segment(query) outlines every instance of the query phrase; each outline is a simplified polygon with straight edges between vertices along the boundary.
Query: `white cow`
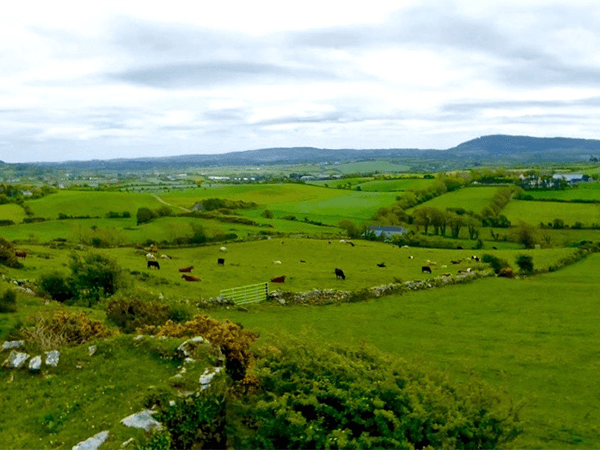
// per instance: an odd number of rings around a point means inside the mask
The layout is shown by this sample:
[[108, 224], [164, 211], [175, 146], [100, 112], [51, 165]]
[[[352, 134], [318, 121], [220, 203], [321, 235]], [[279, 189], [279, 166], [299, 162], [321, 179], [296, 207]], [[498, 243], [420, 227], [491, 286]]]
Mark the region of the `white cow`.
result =
[[226, 247], [220, 247], [220, 252], [224, 253], [228, 253], [226, 252], [228, 251]]
[[146, 259], [149, 261], [156, 261], [156, 259], [155, 255], [151, 253], [147, 253], [146, 255]]
[[276, 265], [280, 265], [282, 264], [281, 261], [273, 261], [273, 264]]

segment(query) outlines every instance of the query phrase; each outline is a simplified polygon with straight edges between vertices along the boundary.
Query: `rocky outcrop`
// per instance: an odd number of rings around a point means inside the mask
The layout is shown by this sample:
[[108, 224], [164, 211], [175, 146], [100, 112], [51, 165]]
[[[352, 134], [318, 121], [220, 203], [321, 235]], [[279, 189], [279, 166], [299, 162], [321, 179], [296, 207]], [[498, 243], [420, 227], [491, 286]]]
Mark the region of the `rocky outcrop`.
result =
[[2, 351], [14, 349], [23, 347], [25, 343], [24, 341], [20, 340], [16, 340], [14, 341], [5, 341], [2, 346]]
[[45, 352], [46, 358], [46, 362], [45, 360], [46, 365], [54, 367], [56, 367], [58, 364], [60, 356], [60, 352], [57, 350], [53, 350], [51, 351]]
[[214, 377], [215, 376], [221, 372], [222, 368], [220, 367], [217, 367], [213, 368], [207, 368], [200, 377], [199, 382], [201, 386], [201, 390], [204, 390], [209, 387], [211, 382]]
[[162, 430], [162, 425], [156, 420], [151, 416], [157, 411], [144, 410], [140, 412], [129, 416], [120, 421], [126, 426], [140, 429], [144, 429], [145, 431], [158, 430]]
[[4, 361], [3, 366], [4, 367], [17, 369], [21, 368], [30, 357], [30, 355], [26, 353], [20, 352], [15, 351], [17, 350], [12, 350], [8, 358]]
[[42, 357], [39, 355], [30, 359], [29, 364], [29, 370], [34, 371], [38, 371], [41, 369], [42, 361]]

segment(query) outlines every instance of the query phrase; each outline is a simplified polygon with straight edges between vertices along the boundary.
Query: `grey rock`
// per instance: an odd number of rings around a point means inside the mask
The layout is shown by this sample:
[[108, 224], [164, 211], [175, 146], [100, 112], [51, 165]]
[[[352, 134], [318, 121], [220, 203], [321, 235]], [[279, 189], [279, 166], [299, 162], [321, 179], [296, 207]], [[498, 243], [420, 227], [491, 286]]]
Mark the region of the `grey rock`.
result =
[[210, 342], [201, 336], [196, 336], [182, 343], [177, 349], [180, 352], [187, 358], [192, 356], [195, 352], [195, 350], [201, 346], [208, 345], [209, 347], [211, 346]]
[[39, 371], [41, 368], [42, 361], [42, 357], [39, 355], [30, 359], [29, 364], [29, 370], [35, 371]]
[[278, 301], [279, 304], [284, 305], [286, 304], [286, 302], [283, 298], [279, 298]]
[[222, 368], [221, 367], [218, 367], [214, 368], [207, 368], [200, 377], [199, 382], [201, 385], [201, 390], [208, 388], [212, 380], [217, 374], [221, 372]]
[[29, 359], [30, 355], [12, 350], [8, 358], [4, 361], [3, 366], [10, 368], [15, 368], [17, 369], [22, 367], [28, 359]]
[[77, 444], [71, 450], [96, 450], [99, 446], [103, 444], [108, 437], [109, 433], [108, 431], [103, 431], [88, 439]]
[[20, 340], [16, 340], [14, 341], [5, 341], [2, 346], [2, 351], [12, 349], [19, 348], [24, 346], [24, 341]]
[[90, 356], [94, 355], [96, 351], [96, 349], [97, 349], [95, 345], [92, 345], [88, 347], [88, 352]]
[[144, 336], [142, 335], [138, 335], [133, 339], [136, 341], [142, 340]]
[[144, 429], [145, 431], [149, 431], [154, 429], [161, 430], [163, 426], [151, 416], [156, 412], [154, 411], [148, 410], [144, 410], [140, 412], [129, 416], [120, 422], [129, 427]]
[[56, 367], [58, 364], [60, 356], [60, 352], [57, 350], [53, 350], [51, 351], [45, 352], [46, 358], [46, 365], [53, 366], [51, 367]]

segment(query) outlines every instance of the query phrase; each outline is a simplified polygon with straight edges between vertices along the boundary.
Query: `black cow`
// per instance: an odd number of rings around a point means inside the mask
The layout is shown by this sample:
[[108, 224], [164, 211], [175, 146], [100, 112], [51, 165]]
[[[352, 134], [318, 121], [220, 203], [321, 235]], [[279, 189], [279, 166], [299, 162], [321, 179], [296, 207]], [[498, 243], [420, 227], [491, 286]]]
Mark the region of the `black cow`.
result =
[[346, 277], [342, 269], [336, 268], [335, 270], [336, 278], [342, 278], [344, 281]]
[[381, 268], [385, 268], [386, 267], [385, 263], [377, 263], [377, 266]]
[[218, 265], [224, 266], [225, 261], [224, 258], [218, 258]]
[[430, 273], [431, 275], [432, 271], [431, 268], [428, 266], [422, 266], [422, 273]]
[[160, 266], [158, 262], [157, 261], [149, 260], [147, 262], [147, 268], [150, 269], [151, 267], [155, 267], [156, 269], [160, 269]]

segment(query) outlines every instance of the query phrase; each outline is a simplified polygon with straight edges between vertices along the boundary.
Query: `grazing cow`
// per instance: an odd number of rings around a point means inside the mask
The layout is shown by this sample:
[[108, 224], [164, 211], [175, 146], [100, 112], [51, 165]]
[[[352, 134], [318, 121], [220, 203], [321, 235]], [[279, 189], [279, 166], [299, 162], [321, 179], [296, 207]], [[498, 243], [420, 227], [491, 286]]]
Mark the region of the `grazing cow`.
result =
[[273, 278], [270, 281], [273, 283], [284, 283], [285, 281], [286, 276], [284, 275], [285, 276], [281, 276]]
[[197, 282], [202, 280], [199, 277], [191, 275], [181, 274], [183, 275], [180, 277], [189, 282]]
[[18, 258], [25, 259], [27, 255], [27, 252], [22, 250], [16, 250], [15, 253], [15, 257]]
[[147, 253], [146, 255], [146, 259], [149, 261], [155, 261], [156, 259], [155, 255], [154, 255], [151, 253]]
[[328, 241], [328, 244], [331, 244], [331, 241]]
[[344, 270], [338, 269], [340, 268], [335, 268], [335, 274], [337, 279], [342, 278], [344, 281], [346, 277], [343, 271]]
[[226, 252], [228, 251], [226, 247], [220, 247], [220, 252], [224, 253], [228, 253]]
[[431, 268], [428, 266], [422, 266], [422, 273], [430, 273], [431, 275], [432, 271]]
[[353, 247], [356, 245], [351, 241], [347, 241], [345, 242]]
[[273, 264], [276, 265], [280, 265], [282, 264], [281, 261], [273, 261]]
[[462, 250], [463, 249], [462, 246], [457, 246], [457, 249]]
[[304, 260], [300, 260], [300, 263], [306, 263], [306, 261]]
[[497, 250], [497, 247], [493, 246], [492, 248], [493, 250]]
[[472, 256], [471, 259], [472, 260], [479, 262], [480, 260], [480, 258], [476, 256]]
[[443, 269], [447, 268], [447, 265], [442, 265], [441, 268]]
[[164, 254], [163, 254], [159, 257], [162, 259], [172, 259], [172, 257], [168, 255]]
[[402, 248], [409, 248], [409, 246], [407, 245], [403, 245]]
[[160, 266], [158, 262], [157, 261], [149, 260], [147, 262], [147, 268], [150, 269], [151, 267], [155, 267], [156, 269], [160, 269]]
[[343, 239], [339, 240], [340, 243], [345, 243], [347, 242]]
[[179, 272], [184, 273], [189, 273], [195, 268], [192, 266], [186, 266], [188, 267], [178, 268]]
[[457, 265], [461, 263], [463, 261], [461, 260], [451, 260], [451, 263], [455, 265]]
[[218, 265], [224, 266], [225, 260], [226, 259], [220, 258], [218, 258]]
[[446, 273], [442, 274], [442, 277], [451, 277], [451, 274], [449, 273]]
[[384, 262], [382, 263], [377, 263], [377, 266], [381, 268], [385, 268], [386, 266]]
[[284, 245], [284, 241], [281, 241], [281, 245]]
[[414, 256], [410, 255], [411, 256], [408, 256], [409, 261], [410, 260], [414, 259]]
[[437, 264], [436, 262], [429, 260], [427, 260], [427, 264], [432, 266], [436, 266]]

